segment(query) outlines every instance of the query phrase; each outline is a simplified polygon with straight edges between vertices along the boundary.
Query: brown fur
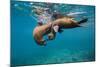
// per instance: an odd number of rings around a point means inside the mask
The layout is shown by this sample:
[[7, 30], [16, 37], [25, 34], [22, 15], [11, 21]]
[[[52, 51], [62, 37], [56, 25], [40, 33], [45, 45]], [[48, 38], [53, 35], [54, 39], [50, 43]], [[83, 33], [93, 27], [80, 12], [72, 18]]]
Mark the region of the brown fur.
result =
[[67, 17], [62, 17], [64, 18], [60, 18], [54, 21], [53, 24], [54, 25], [58, 25], [59, 27], [66, 28], [71, 28], [79, 26], [80, 25], [76, 22], [78, 21], [73, 20], [73, 18]]
[[[46, 24], [41, 26], [38, 26], [34, 29], [33, 34], [34, 38], [38, 44], [43, 44], [41, 45], [45, 44], [42, 42], [44, 41], [43, 37], [46, 32], [47, 34], [47, 30], [50, 29], [51, 25], [51, 24], [47, 24], [49, 23]], [[63, 18], [56, 19], [56, 20], [52, 22], [52, 25], [57, 25], [62, 28], [69, 28], [78, 27], [79, 26], [77, 22], [78, 21], [76, 21], [69, 17], [61, 17]]]
[[50, 28], [51, 26], [51, 24], [46, 24], [44, 25], [43, 25], [35, 27], [34, 32], [33, 30], [33, 35], [35, 40], [37, 43], [42, 45], [43, 43], [44, 45], [44, 41], [43, 37], [47, 32]]

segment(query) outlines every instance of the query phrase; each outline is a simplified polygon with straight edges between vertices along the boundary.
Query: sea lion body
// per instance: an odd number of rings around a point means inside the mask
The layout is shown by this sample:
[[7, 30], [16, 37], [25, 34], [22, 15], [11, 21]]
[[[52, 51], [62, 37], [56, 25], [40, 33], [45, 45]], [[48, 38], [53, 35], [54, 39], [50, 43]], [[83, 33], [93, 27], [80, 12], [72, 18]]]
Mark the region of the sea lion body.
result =
[[71, 28], [78, 27], [80, 25], [76, 22], [78, 21], [76, 21], [71, 18], [67, 17], [63, 17], [63, 18], [58, 19], [53, 22], [53, 25], [57, 25], [61, 28]]
[[55, 38], [56, 33], [54, 31], [52, 27], [56, 25], [58, 25], [60, 29], [67, 28], [73, 28], [81, 26], [78, 24], [80, 24], [87, 21], [87, 19], [84, 19], [79, 22], [74, 20], [72, 19], [74, 18], [67, 17], [63, 17], [58, 19], [57, 19], [53, 21], [52, 22], [51, 24], [49, 23], [39, 26], [38, 26], [34, 29], [33, 34], [35, 41], [40, 45], [44, 45], [45, 44], [45, 40], [43, 38], [44, 35], [48, 34], [50, 39], [51, 40]]

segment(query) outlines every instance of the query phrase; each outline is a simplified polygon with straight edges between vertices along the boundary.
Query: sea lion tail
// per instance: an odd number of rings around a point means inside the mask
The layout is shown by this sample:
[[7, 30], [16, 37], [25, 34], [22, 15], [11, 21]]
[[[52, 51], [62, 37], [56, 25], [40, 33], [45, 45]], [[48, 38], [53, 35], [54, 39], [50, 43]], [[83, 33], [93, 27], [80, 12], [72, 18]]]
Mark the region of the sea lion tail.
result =
[[84, 23], [88, 21], [88, 18], [85, 18], [81, 20], [77, 23], [79, 24]]

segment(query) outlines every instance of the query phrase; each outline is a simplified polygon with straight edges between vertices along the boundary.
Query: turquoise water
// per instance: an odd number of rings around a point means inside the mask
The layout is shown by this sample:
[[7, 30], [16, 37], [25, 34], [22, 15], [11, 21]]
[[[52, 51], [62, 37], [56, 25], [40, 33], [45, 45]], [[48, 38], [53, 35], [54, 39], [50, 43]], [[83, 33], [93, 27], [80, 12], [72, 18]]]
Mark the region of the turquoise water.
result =
[[[66, 14], [70, 12], [86, 12], [83, 14], [74, 15], [76, 18], [76, 20], [80, 20], [83, 16], [88, 17], [88, 22], [87, 22], [83, 24], [82, 23], [82, 27], [79, 27], [71, 29], [64, 29], [64, 32], [60, 34], [61, 33], [57, 33], [56, 39], [51, 41], [48, 41], [46, 46], [40, 46], [36, 44], [33, 38], [33, 37], [32, 33], [34, 28], [37, 26], [37, 22], [35, 14], [33, 12], [32, 16], [30, 15], [33, 8], [31, 6], [30, 2], [29, 2], [11, 1], [11, 65], [14, 66], [31, 65], [49, 64], [60, 63], [80, 62], [93, 61], [95, 60], [95, 25], [95, 7], [93, 6], [81, 5], [63, 4], [56, 4], [56, 6], [54, 9], [52, 5], [51, 11], [52, 10], [56, 10], [60, 12], [61, 13]], [[34, 6], [38, 6], [47, 7], [47, 4], [45, 3], [33, 3]], [[55, 5], [54, 3], [53, 5]]]

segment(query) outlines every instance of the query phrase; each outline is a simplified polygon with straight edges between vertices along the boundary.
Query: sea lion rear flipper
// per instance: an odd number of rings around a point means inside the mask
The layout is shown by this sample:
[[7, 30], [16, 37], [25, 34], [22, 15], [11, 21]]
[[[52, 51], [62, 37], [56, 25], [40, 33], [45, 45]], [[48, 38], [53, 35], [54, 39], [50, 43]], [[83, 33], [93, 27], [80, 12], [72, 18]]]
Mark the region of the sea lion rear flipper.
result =
[[88, 18], [84, 18], [77, 23], [79, 24], [84, 23], [88, 21]]

